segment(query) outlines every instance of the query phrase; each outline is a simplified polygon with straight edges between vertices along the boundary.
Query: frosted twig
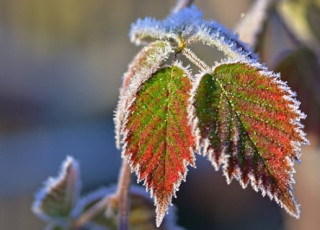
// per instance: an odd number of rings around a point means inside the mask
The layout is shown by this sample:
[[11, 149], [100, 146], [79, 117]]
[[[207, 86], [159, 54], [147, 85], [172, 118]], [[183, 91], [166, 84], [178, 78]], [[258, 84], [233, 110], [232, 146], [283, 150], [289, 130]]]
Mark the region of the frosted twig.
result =
[[107, 195], [93, 206], [83, 213], [74, 223], [75, 229], [79, 229], [92, 219], [92, 218], [105, 209], [107, 209], [112, 204], [118, 201], [118, 230], [129, 230], [129, 201], [128, 196], [129, 198], [129, 192], [131, 177], [130, 167], [126, 159], [123, 159], [116, 193], [111, 195]]
[[193, 63], [203, 71], [207, 71], [210, 70], [210, 67], [194, 54], [190, 49], [186, 48], [185, 47], [182, 51], [182, 54], [186, 57]]
[[128, 230], [129, 228], [129, 210], [130, 212], [129, 205], [129, 193], [131, 177], [131, 172], [130, 167], [126, 159], [123, 158], [122, 163], [121, 169], [119, 177], [117, 190], [116, 194], [118, 202], [118, 230]]
[[263, 25], [267, 17], [267, 13], [268, 9], [275, 1], [276, 0], [256, 0], [242, 19], [236, 26], [234, 30], [235, 32], [239, 34], [239, 36], [240, 40], [246, 43], [253, 49], [256, 45], [257, 41], [257, 37], [262, 31]]
[[191, 5], [194, 1], [195, 0], [178, 0], [176, 4], [176, 5], [172, 11], [174, 13], [176, 13], [183, 9], [185, 7], [187, 7]]

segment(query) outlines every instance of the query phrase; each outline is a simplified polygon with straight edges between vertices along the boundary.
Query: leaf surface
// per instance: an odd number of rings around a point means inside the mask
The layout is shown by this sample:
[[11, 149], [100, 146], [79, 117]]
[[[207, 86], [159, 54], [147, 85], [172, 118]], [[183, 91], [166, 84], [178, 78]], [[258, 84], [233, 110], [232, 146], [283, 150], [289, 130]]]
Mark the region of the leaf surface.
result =
[[136, 87], [138, 87], [143, 81], [151, 76], [160, 66], [168, 57], [172, 51], [170, 43], [166, 41], [155, 41], [142, 49], [133, 60], [129, 66], [128, 71], [124, 74], [123, 79], [122, 87], [120, 90], [120, 99], [116, 110], [114, 119], [115, 125], [116, 145], [119, 150], [120, 148], [120, 132], [122, 124], [124, 112], [128, 103], [132, 98], [132, 91], [136, 91]]
[[244, 63], [228, 63], [217, 66], [212, 74], [203, 74], [194, 89], [193, 101], [195, 120], [195, 132], [199, 133], [198, 145], [203, 148], [203, 154], [207, 155], [217, 169], [223, 164], [223, 171], [228, 183], [235, 177], [245, 189], [249, 181], [256, 191], [261, 190], [263, 195], [267, 194], [271, 199], [273, 198], [293, 216], [299, 217], [299, 208], [292, 194], [293, 172], [293, 161], [299, 160], [300, 145], [307, 142], [305, 135], [301, 130], [302, 126], [299, 121], [305, 116], [298, 109], [298, 104], [293, 97], [293, 93], [287, 87], [277, 76], [256, 65], [251, 65]]
[[189, 104], [190, 91], [192, 87], [190, 78], [188, 73], [181, 67], [175, 65], [172, 67], [162, 68], [152, 75], [139, 89], [136, 94], [136, 98], [130, 106], [128, 110], [124, 127], [124, 144], [123, 155], [128, 158], [132, 167], [138, 176], [138, 180], [144, 180], [147, 188], [155, 198], [157, 218], [157, 226], [159, 226], [164, 216], [168, 209], [172, 197], [178, 189], [179, 185], [186, 175], [188, 165], [194, 165], [194, 155], [192, 150], [194, 146], [195, 140], [192, 134], [187, 111]]
[[71, 157], [69, 157], [63, 162], [60, 174], [57, 178], [49, 178], [44, 187], [39, 192], [36, 196], [33, 206], [33, 210], [35, 214], [47, 221], [53, 220], [53, 222], [58, 222], [63, 219], [69, 216], [72, 209], [80, 194], [80, 185], [79, 170], [78, 163]]

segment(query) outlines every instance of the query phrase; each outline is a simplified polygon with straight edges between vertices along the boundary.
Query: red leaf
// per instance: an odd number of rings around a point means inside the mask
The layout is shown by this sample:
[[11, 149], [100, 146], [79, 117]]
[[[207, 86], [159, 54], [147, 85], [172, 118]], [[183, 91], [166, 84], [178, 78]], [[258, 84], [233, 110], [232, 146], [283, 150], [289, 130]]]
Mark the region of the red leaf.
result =
[[179, 185], [186, 175], [188, 165], [194, 165], [194, 155], [192, 150], [195, 142], [188, 119], [188, 110], [191, 85], [191, 81], [187, 72], [176, 66], [160, 69], [147, 80], [139, 89], [136, 94], [136, 98], [129, 107], [124, 127], [124, 144], [123, 155], [128, 158], [134, 171], [137, 173], [139, 181], [144, 180], [147, 188], [155, 198], [157, 218], [157, 226], [159, 226], [164, 216], [168, 209], [172, 197], [178, 189]]
[[293, 94], [284, 83], [279, 80], [277, 75], [267, 72], [264, 68], [242, 63], [230, 63], [217, 66], [212, 74], [206, 74], [200, 77], [199, 81], [195, 88], [194, 102], [195, 112], [195, 131], [200, 134], [198, 145], [203, 148], [203, 153], [208, 156], [217, 169], [223, 163], [223, 170], [229, 184], [234, 177], [240, 181], [241, 185], [245, 188], [249, 182], [256, 191], [261, 190], [263, 195], [268, 194], [271, 199], [273, 198], [293, 216], [299, 217], [299, 208], [292, 194], [293, 172], [293, 161], [299, 160], [301, 144], [308, 143], [301, 129], [300, 119], [305, 117], [298, 109], [298, 102], [293, 98]]

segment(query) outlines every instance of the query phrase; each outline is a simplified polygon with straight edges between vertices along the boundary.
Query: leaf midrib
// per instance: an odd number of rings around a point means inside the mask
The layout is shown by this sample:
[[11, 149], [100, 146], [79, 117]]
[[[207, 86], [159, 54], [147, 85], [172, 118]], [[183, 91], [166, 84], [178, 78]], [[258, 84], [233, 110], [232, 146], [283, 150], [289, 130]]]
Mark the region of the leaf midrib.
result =
[[276, 179], [271, 170], [265, 161], [261, 154], [258, 150], [255, 143], [252, 140], [245, 127], [236, 110], [231, 102], [231, 101], [228, 96], [228, 93], [224, 88], [222, 83], [216, 76], [215, 79], [219, 84], [225, 96], [227, 101], [230, 106], [232, 111], [234, 112], [237, 119], [240, 124], [244, 130], [247, 134], [248, 141], [250, 141], [253, 146], [254, 150], [257, 152], [261, 159], [262, 159], [263, 163], [272, 177], [274, 182], [281, 191], [285, 194], [285, 193], [279, 185], [278, 181]]

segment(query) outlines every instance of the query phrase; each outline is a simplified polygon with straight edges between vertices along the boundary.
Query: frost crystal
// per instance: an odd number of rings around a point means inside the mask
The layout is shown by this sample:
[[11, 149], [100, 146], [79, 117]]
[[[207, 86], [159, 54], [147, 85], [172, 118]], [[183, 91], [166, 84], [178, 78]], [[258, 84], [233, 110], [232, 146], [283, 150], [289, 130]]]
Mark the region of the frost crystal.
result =
[[173, 13], [163, 20], [158, 20], [151, 18], [139, 19], [131, 28], [130, 35], [131, 41], [137, 44], [144, 44], [154, 40], [166, 40], [179, 44], [180, 38], [188, 44], [200, 41], [207, 45], [216, 47], [230, 57], [246, 59], [248, 58], [257, 59], [257, 57], [243, 42], [239, 41], [238, 36], [228, 30], [222, 25], [212, 20], [208, 21], [202, 18], [202, 12], [194, 6], [191, 6], [183, 9], [177, 13]]

